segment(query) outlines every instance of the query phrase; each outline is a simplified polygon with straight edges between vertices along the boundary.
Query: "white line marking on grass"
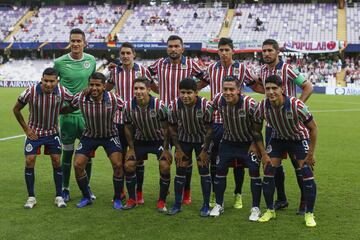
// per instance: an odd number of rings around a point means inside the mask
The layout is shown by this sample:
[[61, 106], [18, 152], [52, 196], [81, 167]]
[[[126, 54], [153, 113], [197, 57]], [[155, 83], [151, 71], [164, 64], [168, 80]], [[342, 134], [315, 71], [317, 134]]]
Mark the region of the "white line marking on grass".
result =
[[0, 138], [0, 141], [4, 141], [17, 138], [23, 137], [26, 135], [22, 134], [24, 135], [18, 135], [4, 138]]
[[360, 102], [354, 102], [338, 101], [329, 101], [315, 100], [311, 100], [311, 102], [315, 102], [322, 103], [320, 102], [327, 103], [338, 103], [347, 104], [360, 105]]
[[310, 110], [310, 112], [319, 113], [325, 112], [323, 113], [332, 112], [356, 112], [360, 111], [360, 109], [329, 109], [327, 110]]

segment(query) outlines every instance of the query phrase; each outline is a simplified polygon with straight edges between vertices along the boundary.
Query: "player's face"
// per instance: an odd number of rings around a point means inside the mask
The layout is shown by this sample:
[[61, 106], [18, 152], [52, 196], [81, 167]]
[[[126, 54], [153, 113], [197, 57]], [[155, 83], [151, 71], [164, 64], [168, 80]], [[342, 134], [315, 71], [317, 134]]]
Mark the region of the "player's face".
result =
[[221, 61], [227, 62], [232, 61], [233, 56], [234, 52], [234, 50], [228, 45], [223, 45], [219, 46], [218, 50], [218, 54], [220, 58]]
[[275, 49], [272, 45], [264, 45], [262, 48], [262, 56], [265, 63], [268, 64], [274, 63], [278, 57], [279, 51]]
[[271, 83], [267, 83], [265, 86], [265, 93], [267, 98], [268, 98], [270, 102], [274, 102], [274, 103], [279, 101], [282, 96], [283, 91], [282, 88], [282, 87], [275, 85], [277, 84]]
[[82, 53], [86, 44], [85, 40], [82, 34], [71, 34], [70, 37], [70, 44], [71, 52], [77, 54]]
[[41, 82], [42, 90], [46, 93], [51, 93], [54, 89], [58, 83], [58, 79], [57, 76], [53, 75], [44, 75], [41, 80]]
[[125, 65], [132, 65], [134, 62], [135, 57], [135, 53], [133, 52], [131, 48], [123, 47], [120, 50], [120, 58], [121, 62]]
[[235, 81], [231, 81], [227, 82], [224, 82], [222, 88], [223, 88], [222, 93], [223, 91], [223, 95], [227, 103], [234, 104], [238, 101], [240, 92], [240, 88], [237, 86]]
[[167, 53], [170, 58], [174, 60], [181, 58], [182, 55], [184, 51], [183, 45], [182, 45], [180, 40], [169, 40], [167, 44]]
[[142, 100], [148, 96], [150, 91], [150, 89], [146, 87], [145, 83], [140, 82], [136, 82], [134, 85], [134, 93], [137, 99], [138, 100]]
[[101, 82], [103, 81], [100, 79], [92, 79], [92, 77], [89, 81], [89, 86], [92, 98], [97, 99], [102, 95], [105, 90], [105, 84]]
[[197, 95], [197, 91], [195, 91], [187, 89], [180, 89], [180, 98], [184, 103], [186, 105], [193, 105], [195, 103]]

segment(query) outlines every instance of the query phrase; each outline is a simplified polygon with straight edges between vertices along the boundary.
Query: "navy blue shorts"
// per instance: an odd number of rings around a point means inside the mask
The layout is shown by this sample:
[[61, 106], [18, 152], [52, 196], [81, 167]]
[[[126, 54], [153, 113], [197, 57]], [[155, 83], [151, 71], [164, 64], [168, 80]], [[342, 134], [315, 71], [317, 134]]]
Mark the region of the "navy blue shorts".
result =
[[250, 169], [255, 169], [260, 167], [260, 160], [253, 154], [249, 154], [248, 151], [251, 144], [251, 142], [232, 142], [224, 140], [220, 143], [219, 148], [219, 159], [217, 163], [217, 168], [224, 170], [232, 164], [234, 159], [237, 159], [240, 163], [240, 164], [249, 168]]
[[271, 158], [282, 158], [285, 153], [289, 153], [289, 155], [294, 157], [294, 160], [301, 160], [305, 159], [309, 149], [309, 145], [310, 141], [308, 139], [304, 140], [295, 141], [291, 140], [271, 139], [266, 149], [267, 152]]
[[134, 146], [136, 158], [138, 161], [141, 160], [147, 160], [148, 158], [148, 156], [147, 156], [149, 153], [154, 154], [158, 157], [156, 158], [159, 159], [163, 151], [163, 141], [149, 141], [135, 140], [134, 142]]
[[41, 152], [41, 146], [44, 145], [45, 147], [44, 153], [45, 155], [56, 154], [61, 154], [62, 150], [59, 134], [55, 134], [53, 135], [41, 137], [36, 140], [31, 140], [28, 138], [26, 138], [24, 149], [24, 154], [27, 155], [39, 155]]
[[192, 152], [195, 151], [196, 158], [200, 155], [202, 148], [202, 143], [195, 143], [179, 142], [181, 147], [181, 148], [185, 154], [189, 159], [189, 164], [192, 164]]
[[81, 136], [80, 142], [76, 150], [75, 154], [82, 154], [92, 158], [93, 154], [99, 146], [103, 147], [108, 156], [115, 152], [122, 152], [122, 149], [119, 138], [116, 136], [111, 137], [107, 138], [90, 138], [85, 136]]
[[126, 138], [125, 135], [125, 125], [123, 124], [116, 124], [116, 129], [117, 127], [118, 134], [122, 149], [125, 151], [126, 151], [128, 147], [128, 143]]

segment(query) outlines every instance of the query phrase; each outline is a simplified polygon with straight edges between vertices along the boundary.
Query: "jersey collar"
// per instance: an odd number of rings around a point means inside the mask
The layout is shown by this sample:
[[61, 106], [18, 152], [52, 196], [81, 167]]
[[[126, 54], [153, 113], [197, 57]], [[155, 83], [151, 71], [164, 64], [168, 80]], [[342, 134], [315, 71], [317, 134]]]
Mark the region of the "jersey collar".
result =
[[[39, 94], [43, 94], [43, 92], [41, 86], [41, 82], [37, 84], [36, 87], [36, 93]], [[54, 94], [58, 95], [59, 93], [58, 85], [56, 85], [56, 86], [51, 94], [53, 93]]]

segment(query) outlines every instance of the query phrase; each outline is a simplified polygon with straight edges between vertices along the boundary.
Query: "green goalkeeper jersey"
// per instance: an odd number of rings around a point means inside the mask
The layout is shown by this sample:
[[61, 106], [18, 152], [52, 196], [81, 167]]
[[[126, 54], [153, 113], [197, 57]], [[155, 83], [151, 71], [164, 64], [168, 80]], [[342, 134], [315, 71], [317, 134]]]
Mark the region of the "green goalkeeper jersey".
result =
[[[88, 86], [88, 81], [89, 77], [92, 73], [96, 71], [96, 62], [94, 56], [90, 55], [91, 54], [83, 53], [82, 59], [77, 60], [72, 58], [70, 53], [62, 56], [56, 59], [55, 58], [54, 67], [58, 72], [60, 80], [60, 84], [68, 89], [74, 95], [84, 89]], [[80, 111], [73, 112], [76, 114], [80, 113]]]

